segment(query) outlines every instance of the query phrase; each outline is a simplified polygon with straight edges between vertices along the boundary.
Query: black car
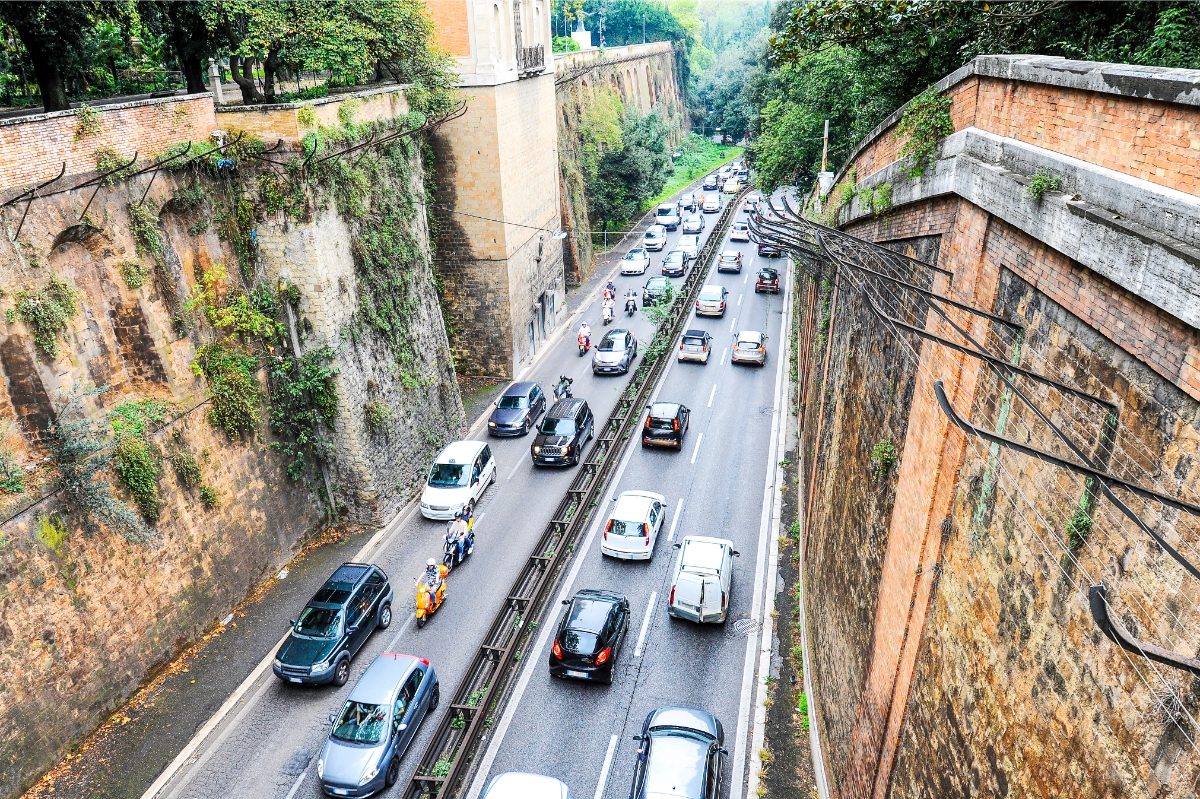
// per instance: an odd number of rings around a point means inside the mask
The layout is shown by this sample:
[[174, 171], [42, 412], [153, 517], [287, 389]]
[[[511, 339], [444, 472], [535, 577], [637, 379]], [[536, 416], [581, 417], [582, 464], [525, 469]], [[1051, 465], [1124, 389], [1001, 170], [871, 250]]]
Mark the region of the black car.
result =
[[289, 683], [345, 685], [350, 672], [350, 661], [374, 630], [388, 628], [392, 619], [393, 590], [384, 572], [376, 566], [368, 564], [345, 563], [335, 571], [307, 604], [297, 619], [291, 622], [292, 629], [274, 657], [273, 670], [277, 677]]
[[681, 451], [690, 420], [690, 410], [681, 403], [657, 402], [647, 407], [647, 416], [643, 428], [642, 447], [659, 446], [671, 446]]
[[757, 252], [759, 256], [768, 257], [778, 257], [781, 255], [781, 251], [776, 247], [761, 241], [757, 246]]
[[594, 417], [586, 401], [578, 397], [558, 401], [544, 416], [531, 448], [532, 461], [536, 465], [571, 465], [579, 463], [583, 447], [594, 436]]
[[560, 622], [548, 659], [550, 674], [556, 677], [584, 679], [611, 683], [617, 659], [627, 636], [630, 611], [628, 599], [622, 594], [604, 590], [584, 589], [562, 603], [568, 607]]
[[628, 330], [616, 328], [608, 331], [602, 338], [596, 347], [593, 354], [592, 369], [594, 375], [605, 374], [623, 374], [628, 372], [637, 354], [637, 342], [633, 335]]
[[709, 190], [717, 189], [719, 185], [719, 179], [718, 175], [714, 173], [707, 176], [703, 179], [702, 185], [702, 189]]
[[670, 706], [654, 710], [646, 717], [641, 734], [633, 738], [640, 743], [630, 799], [670, 796], [674, 799], [721, 799], [724, 764], [728, 754], [724, 747], [723, 729], [720, 721], [707, 711], [682, 706]]
[[642, 295], [642, 302], [643, 306], [655, 304], [665, 297], [669, 289], [670, 283], [666, 277], [652, 277], [644, 284]]
[[661, 272], [663, 276], [678, 277], [682, 277], [685, 273], [689, 259], [687, 255], [684, 251], [676, 249], [669, 252], [665, 256], [661, 266]]
[[508, 387], [497, 401], [488, 421], [488, 433], [494, 436], [521, 436], [526, 434], [546, 410], [547, 400], [541, 388], [536, 382], [517, 382]]

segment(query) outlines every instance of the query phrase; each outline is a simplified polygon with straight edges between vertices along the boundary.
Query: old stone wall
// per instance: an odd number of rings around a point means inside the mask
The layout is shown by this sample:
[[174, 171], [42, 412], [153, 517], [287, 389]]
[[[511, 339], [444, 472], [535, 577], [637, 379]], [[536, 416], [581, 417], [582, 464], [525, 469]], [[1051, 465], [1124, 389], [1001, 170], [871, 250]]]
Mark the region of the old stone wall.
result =
[[[462, 408], [436, 291], [425, 210], [425, 175], [419, 144], [401, 140], [359, 162], [363, 175], [317, 170], [310, 183], [281, 190], [266, 168], [239, 158], [233, 170], [202, 164], [157, 176], [141, 204], [149, 174], [101, 187], [80, 222], [90, 189], [36, 200], [16, 237], [22, 206], [0, 211], [0, 310], [0, 457], [24, 474], [21, 489], [0, 488], [0, 670], [0, 795], [16, 793], [93, 728], [182, 646], [206, 631], [327, 523], [327, 512], [355, 521], [377, 520], [409, 498], [433, 450], [462, 429]], [[103, 442], [100, 457], [115, 446], [110, 415], [132, 401], [157, 400], [166, 406], [164, 421], [149, 425], [147, 437], [162, 459], [158, 489], [163, 505], [148, 542], [130, 540], [56, 491], [63, 463], [53, 425], [76, 421], [69, 395], [94, 386], [108, 389], [75, 402]], [[253, 289], [273, 297], [284, 332], [259, 349], [243, 342], [258, 360], [264, 399], [249, 435], [233, 441], [210, 421], [212, 384], [193, 371], [199, 347], [221, 339], [238, 348], [233, 333], [218, 331], [196, 300], [203, 276], [219, 266], [227, 273], [210, 305]], [[267, 372], [280, 356], [317, 352], [328, 346], [338, 404], [331, 423], [317, 428], [328, 444], [294, 480], [285, 473], [290, 458], [274, 447], [292, 440], [273, 434], [267, 422], [277, 405], [267, 395]], [[33, 329], [19, 303], [57, 279], [78, 293], [53, 355], [35, 346]], [[101, 466], [90, 480], [109, 482], [116, 507], [129, 507], [132, 497], [111, 469]], [[180, 453], [194, 457], [200, 483], [186, 477], [173, 464]], [[147, 244], [147, 230], [162, 243], [156, 258]], [[379, 318], [404, 328], [382, 334]], [[125, 145], [143, 151], [131, 128]]]
[[560, 186], [562, 227], [569, 232], [577, 231], [564, 242], [567, 280], [575, 284], [587, 278], [594, 265], [586, 199], [579, 167], [580, 131], [583, 117], [602, 89], [614, 90], [626, 106], [643, 114], [658, 113], [668, 127], [668, 146], [675, 146], [687, 130], [683, 89], [679, 84], [673, 47], [668, 41], [648, 44], [560, 54], [555, 57], [557, 120], [561, 179]]
[[[982, 57], [938, 84], [951, 99], [955, 134], [943, 143], [939, 160], [922, 179], [909, 179], [891, 118], [866, 140], [839, 176], [833, 199], [854, 178], [862, 190], [888, 184], [893, 206], [881, 210], [857, 198], [837, 209], [836, 222], [854, 234], [938, 265], [952, 275], [928, 272], [910, 262], [902, 278], [999, 317], [1001, 322], [944, 304], [951, 325], [915, 292], [843, 267], [827, 311], [814, 316], [820, 347], [809, 361], [802, 444], [808, 473], [805, 565], [815, 714], [837, 796], [1192, 796], [1200, 771], [1194, 750], [1198, 698], [1187, 673], [1118, 647], [1101, 633], [1089, 612], [1088, 587], [1104, 583], [1112, 616], [1134, 636], [1189, 658], [1197, 651], [1196, 581], [1081, 475], [961, 432], [942, 411], [933, 389], [940, 380], [950, 406], [978, 427], [1071, 461], [1089, 458], [1119, 477], [1196, 504], [1200, 490], [1194, 459], [1200, 443], [1200, 397], [1194, 375], [1200, 340], [1187, 300], [1200, 284], [1200, 260], [1195, 259], [1200, 206], [1187, 189], [1195, 167], [1196, 73], [1018, 57]], [[1200, 519], [1118, 489], [1134, 514], [1195, 562]], [[888, 324], [860, 304], [865, 293], [889, 316], [1061, 382], [1067, 389], [1019, 377], [1010, 388], [978, 359]], [[871, 444], [890, 435], [899, 461], [883, 475], [871, 474]], [[1061, 179], [1060, 187], [1035, 200], [1026, 189], [1035, 170]]]

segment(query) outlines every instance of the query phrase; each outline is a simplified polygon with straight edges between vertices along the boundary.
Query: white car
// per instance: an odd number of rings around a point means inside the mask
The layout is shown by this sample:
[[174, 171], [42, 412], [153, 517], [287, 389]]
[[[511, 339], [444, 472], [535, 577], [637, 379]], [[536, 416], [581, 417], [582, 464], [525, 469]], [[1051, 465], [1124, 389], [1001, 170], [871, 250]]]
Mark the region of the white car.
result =
[[668, 231], [672, 231], [678, 228], [680, 221], [680, 217], [678, 209], [675, 204], [669, 203], [664, 203], [657, 207], [655, 215], [655, 222], [663, 227]]
[[654, 251], [660, 251], [664, 248], [666, 241], [666, 230], [662, 225], [654, 224], [649, 227], [644, 234], [643, 245], [647, 250]]
[[726, 194], [737, 194], [742, 188], [740, 180], [736, 177], [732, 177], [725, 181], [723, 188], [723, 192]]
[[645, 248], [638, 246], [630, 249], [622, 259], [620, 266], [620, 274], [625, 275], [641, 275], [645, 273], [650, 264], [650, 257]]
[[743, 221], [733, 222], [729, 236], [731, 242], [737, 241], [746, 242], [750, 242], [750, 232], [748, 223]]
[[705, 213], [718, 213], [721, 209], [721, 199], [720, 194], [716, 192], [712, 192], [706, 196], [702, 204], [702, 211]]
[[715, 285], [703, 285], [695, 303], [695, 312], [697, 316], [711, 316], [722, 317], [726, 310], [728, 291], [723, 286]]
[[686, 536], [676, 546], [680, 552], [676, 563], [668, 600], [668, 615], [700, 623], [723, 623], [728, 619], [734, 558], [740, 554], [729, 539], [700, 536]]
[[696, 234], [685, 234], [680, 237], [675, 249], [683, 251], [689, 259], [696, 259], [700, 248], [699, 236]]
[[688, 193], [681, 196], [678, 203], [678, 206], [681, 212], [696, 213], [699, 209], [698, 202], [694, 193]]
[[467, 440], [448, 444], [436, 457], [429, 473], [420, 501], [420, 511], [424, 517], [437, 520], [448, 520], [464, 509], [473, 509], [489, 486], [496, 481], [497, 466], [489, 446], [486, 442]]
[[727, 164], [719, 169], [717, 174], [719, 179], [723, 181], [727, 180], [735, 174], [736, 168], [731, 164]]
[[697, 234], [703, 231], [705, 225], [703, 216], [698, 213], [685, 217], [682, 224], [682, 232], [685, 234]]
[[616, 558], [628, 560], [650, 560], [666, 514], [664, 495], [645, 491], [626, 491], [619, 494], [614, 508], [603, 528], [601, 554]]
[[529, 773], [517, 772], [506, 772], [495, 776], [487, 784], [480, 799], [572, 799], [572, 795], [567, 785], [556, 778]]

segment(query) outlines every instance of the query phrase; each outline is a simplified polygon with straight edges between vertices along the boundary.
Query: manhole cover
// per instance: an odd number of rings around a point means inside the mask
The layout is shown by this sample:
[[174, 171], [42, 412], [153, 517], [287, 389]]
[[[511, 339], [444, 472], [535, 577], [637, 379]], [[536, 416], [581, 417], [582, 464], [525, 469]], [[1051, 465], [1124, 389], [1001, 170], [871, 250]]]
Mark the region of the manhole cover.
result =
[[742, 635], [747, 635], [759, 628], [759, 622], [751, 618], [743, 618], [735, 621], [733, 625], [733, 630], [735, 634]]

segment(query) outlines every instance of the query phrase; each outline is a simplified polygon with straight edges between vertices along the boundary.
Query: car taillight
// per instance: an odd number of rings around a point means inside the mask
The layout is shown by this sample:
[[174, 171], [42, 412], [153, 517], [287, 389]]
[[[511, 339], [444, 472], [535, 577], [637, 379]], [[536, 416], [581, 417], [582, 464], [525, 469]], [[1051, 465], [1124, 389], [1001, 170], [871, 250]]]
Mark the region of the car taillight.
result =
[[722, 611], [724, 611], [726, 607], [727, 600], [727, 596], [723, 591], [721, 599], [722, 599], [721, 604]]
[[650, 533], [650, 527], [649, 523], [643, 523], [642, 525], [643, 535], [647, 542], [649, 541]]
[[684, 344], [681, 342], [679, 346], [680, 351], [684, 350]]
[[680, 424], [678, 419], [674, 419], [673, 422], [673, 430], [677, 432], [680, 430]]
[[701, 305], [699, 300], [697, 300], [695, 304], [696, 309], [700, 309]]
[[669, 595], [668, 604], [669, 606], [673, 606], [674, 602], [675, 590], [674, 584], [671, 588]]
[[610, 531], [612, 530], [613, 524], [613, 519], [609, 519], [606, 524], [603, 532], [603, 536], [604, 540], [606, 540]]
[[561, 647], [557, 640], [553, 643], [552, 650], [553, 656], [557, 659], [561, 660], [563, 655]]
[[651, 421], [649, 417], [647, 417], [645, 421], [645, 425], [644, 426], [647, 431], [651, 428]]
[[607, 662], [611, 654], [611, 647], [606, 647], [595, 657], [595, 665], [602, 665]]

